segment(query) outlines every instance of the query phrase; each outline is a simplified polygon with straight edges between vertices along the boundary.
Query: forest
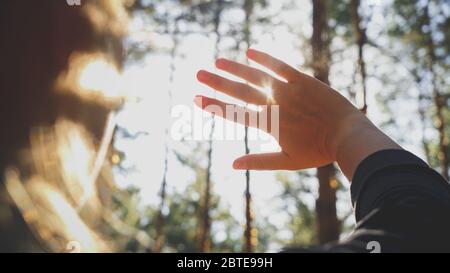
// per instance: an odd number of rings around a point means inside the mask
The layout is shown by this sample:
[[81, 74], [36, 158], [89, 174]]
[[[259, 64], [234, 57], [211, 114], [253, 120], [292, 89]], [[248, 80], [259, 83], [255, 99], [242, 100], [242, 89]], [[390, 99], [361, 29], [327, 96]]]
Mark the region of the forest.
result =
[[[80, 6], [47, 1], [34, 12], [20, 0], [10, 5], [3, 3], [0, 8], [17, 12], [26, 9], [23, 15], [37, 21], [33, 35], [27, 28], [30, 21], [19, 22], [10, 15], [0, 12], [0, 34], [10, 40], [0, 45], [1, 56], [20, 76], [0, 76], [1, 90], [17, 88], [17, 95], [2, 95], [3, 101], [19, 101], [26, 105], [10, 110], [23, 124], [17, 125], [2, 117], [1, 124], [11, 129], [11, 134], [0, 137], [3, 153], [0, 159], [0, 166], [5, 175], [0, 197], [0, 208], [14, 206], [14, 217], [21, 215], [42, 249], [54, 252], [274, 252], [288, 246], [308, 247], [346, 238], [356, 225], [349, 191], [350, 185], [335, 163], [315, 169], [292, 171], [238, 171], [232, 169], [232, 161], [240, 155], [277, 149], [277, 143], [267, 135], [258, 135], [257, 130], [238, 126], [236, 137], [224, 140], [220, 135], [227, 122], [196, 109], [192, 101], [197, 92], [222, 99], [226, 96], [197, 83], [196, 74], [201, 69], [215, 70], [214, 61], [223, 57], [249, 64], [244, 52], [251, 48], [262, 50], [331, 86], [347, 98], [375, 124], [404, 147], [420, 157], [449, 181], [450, 169], [450, 0], [134, 0], [95, 1], [81, 0]], [[20, 147], [27, 147], [31, 160], [10, 160]], [[197, 114], [203, 122], [202, 140], [192, 135], [197, 128], [192, 121]], [[8, 218], [0, 215], [0, 233], [6, 233]], [[8, 54], [19, 43], [26, 55]], [[19, 38], [12, 38], [7, 26], [15, 26]], [[36, 107], [25, 101], [24, 97], [33, 98]], [[34, 68], [21, 75], [24, 66]], [[0, 241], [18, 240], [0, 236]], [[33, 86], [24, 79], [38, 80]], [[31, 34], [34, 42], [23, 42]], [[23, 64], [15, 64], [17, 58], [23, 59]], [[28, 245], [21, 250], [37, 249]], [[47, 92], [50, 86], [59, 92]], [[46, 48], [59, 48], [50, 53]], [[39, 61], [47, 64], [39, 69]]]

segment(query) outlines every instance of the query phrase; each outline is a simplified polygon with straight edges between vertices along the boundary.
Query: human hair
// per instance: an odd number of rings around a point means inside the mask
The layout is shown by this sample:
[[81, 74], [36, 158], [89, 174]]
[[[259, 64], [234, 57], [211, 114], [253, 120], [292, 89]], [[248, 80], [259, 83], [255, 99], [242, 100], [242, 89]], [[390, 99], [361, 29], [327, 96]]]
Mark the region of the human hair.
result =
[[114, 109], [120, 105], [122, 100], [90, 82], [82, 82], [84, 75], [94, 72], [94, 79], [106, 69], [119, 75], [123, 60], [122, 39], [126, 30], [127, 12], [124, 0], [81, 1], [81, 6], [71, 6], [65, 1], [38, 1], [13, 0], [0, 2], [0, 56], [3, 68], [0, 74], [0, 127], [2, 132], [0, 136], [0, 182], [0, 219], [0, 251], [71, 251], [66, 247], [74, 242], [78, 242], [83, 252], [100, 252], [113, 250], [114, 246], [103, 232], [112, 220], [110, 210], [112, 193], [114, 189], [110, 164], [107, 159], [114, 130]]

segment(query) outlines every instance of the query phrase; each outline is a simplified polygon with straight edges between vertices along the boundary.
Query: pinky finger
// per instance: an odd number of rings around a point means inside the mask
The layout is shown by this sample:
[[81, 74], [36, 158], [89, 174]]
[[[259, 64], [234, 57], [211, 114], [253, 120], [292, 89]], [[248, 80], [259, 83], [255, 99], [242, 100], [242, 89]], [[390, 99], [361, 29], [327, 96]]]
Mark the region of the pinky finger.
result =
[[205, 111], [218, 116], [225, 119], [245, 126], [250, 127], [258, 128], [259, 111], [249, 110], [248, 108], [226, 103], [219, 100], [202, 96], [195, 96], [194, 103], [199, 107]]

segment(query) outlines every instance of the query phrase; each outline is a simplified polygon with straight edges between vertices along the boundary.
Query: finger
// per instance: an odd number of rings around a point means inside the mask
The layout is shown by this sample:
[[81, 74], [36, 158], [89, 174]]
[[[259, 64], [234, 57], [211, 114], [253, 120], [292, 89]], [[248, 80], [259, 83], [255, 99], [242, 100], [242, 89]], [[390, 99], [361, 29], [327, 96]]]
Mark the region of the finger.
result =
[[246, 155], [235, 160], [233, 164], [233, 169], [246, 170], [293, 170], [294, 168], [292, 161], [285, 153], [281, 152], [273, 153], [254, 154]]
[[218, 91], [222, 92], [233, 97], [241, 100], [251, 104], [262, 105], [268, 104], [268, 98], [265, 94], [250, 86], [249, 85], [227, 79], [215, 74], [202, 70], [198, 72], [197, 77], [199, 81]]
[[247, 50], [247, 57], [252, 60], [268, 68], [277, 74], [285, 79], [289, 82], [295, 81], [296, 80], [303, 75], [302, 73], [283, 62], [273, 57], [266, 53], [252, 49]]
[[233, 104], [228, 104], [219, 100], [202, 96], [195, 96], [194, 103], [203, 110], [225, 119], [245, 126], [250, 127], [258, 128], [258, 124], [259, 114], [257, 111], [251, 110], [245, 107], [238, 106]]
[[221, 58], [216, 61], [216, 67], [221, 70], [225, 71], [249, 82], [263, 88], [269, 87], [274, 89], [278, 89], [283, 87], [283, 82], [258, 69], [245, 65], [229, 60]]

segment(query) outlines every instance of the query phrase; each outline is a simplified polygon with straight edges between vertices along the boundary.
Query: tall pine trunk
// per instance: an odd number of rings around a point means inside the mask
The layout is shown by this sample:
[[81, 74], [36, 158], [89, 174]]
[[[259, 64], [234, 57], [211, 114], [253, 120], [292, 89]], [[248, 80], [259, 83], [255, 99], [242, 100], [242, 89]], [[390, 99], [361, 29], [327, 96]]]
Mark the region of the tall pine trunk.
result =
[[365, 114], [367, 114], [367, 79], [366, 66], [364, 58], [364, 47], [367, 41], [366, 36], [366, 29], [362, 25], [362, 18], [360, 14], [360, 0], [351, 0], [351, 12], [353, 32], [357, 46], [358, 50], [358, 68], [361, 79], [362, 90], [361, 95], [362, 93], [362, 102], [361, 111]]
[[424, 10], [424, 15], [425, 23], [429, 30], [425, 35], [427, 35], [427, 48], [428, 66], [429, 72], [431, 76], [431, 84], [433, 100], [435, 108], [436, 114], [435, 121], [434, 123], [439, 135], [439, 147], [438, 158], [440, 166], [441, 173], [446, 180], [449, 180], [449, 156], [448, 152], [449, 148], [448, 140], [446, 136], [446, 131], [444, 113], [445, 100], [442, 95], [438, 87], [437, 82], [438, 81], [434, 67], [436, 63], [435, 44], [433, 40], [431, 18], [429, 8], [427, 4]]
[[[316, 202], [317, 224], [318, 243], [322, 244], [339, 239], [340, 229], [340, 224], [337, 218], [336, 209], [336, 193], [337, 185], [335, 168], [333, 164], [318, 168], [317, 172], [317, 176], [319, 183], [319, 196]], [[328, 24], [326, 0], [312, 0], [313, 6], [313, 32], [311, 40], [313, 59], [314, 76], [324, 83], [329, 84], [329, 73], [330, 55], [328, 31]]]
[[[207, 153], [207, 163], [206, 172], [205, 185], [202, 208], [201, 215], [201, 222], [199, 244], [199, 252], [209, 252], [211, 248], [211, 240], [210, 236], [211, 222], [210, 216], [211, 196], [212, 181], [211, 180], [212, 157], [213, 149], [213, 138], [215, 127], [215, 118], [213, 114], [209, 141], [209, 145]], [[216, 37], [215, 50], [215, 54], [214, 58], [217, 59], [219, 56], [220, 49], [219, 48], [222, 38], [221, 34], [219, 30], [221, 23], [222, 7], [223, 9], [224, 1], [222, 0], [217, 0], [216, 2], [214, 16], [213, 20], [214, 28], [214, 33]]]
[[[163, 246], [165, 237], [164, 234], [164, 228], [165, 220], [164, 209], [166, 206], [167, 201], [166, 200], [168, 166], [169, 148], [167, 140], [169, 136], [169, 128], [166, 128], [165, 133], [166, 140], [165, 149], [164, 167], [163, 176], [161, 183], [160, 196], [160, 202], [159, 209], [156, 220], [156, 230], [155, 245], [153, 249], [154, 252], [160, 252]], [[172, 91], [174, 81], [175, 71], [175, 64], [177, 53], [178, 46], [179, 42], [178, 35], [178, 23], [176, 19], [174, 23], [174, 29], [172, 33], [169, 29], [167, 33], [171, 33], [173, 41], [173, 45], [170, 51], [170, 64], [169, 81], [171, 85], [168, 90], [168, 96], [170, 104], [172, 103], [173, 96]], [[170, 28], [170, 25], [167, 26]]]
[[[245, 175], [246, 179], [245, 198], [245, 216], [246, 222], [245, 227], [244, 238], [245, 240], [244, 251], [248, 253], [253, 252], [255, 246], [256, 240], [252, 224], [253, 219], [252, 206], [252, 201], [250, 189], [250, 171], [246, 169]], [[244, 30], [244, 37], [246, 48], [250, 48], [251, 40], [251, 34], [250, 30], [251, 26], [251, 21], [250, 21], [254, 6], [254, 0], [245, 0], [243, 8], [245, 13]], [[249, 154], [250, 152], [248, 141], [248, 132], [249, 128], [247, 126], [245, 129], [244, 146], [245, 144], [245, 155]]]

